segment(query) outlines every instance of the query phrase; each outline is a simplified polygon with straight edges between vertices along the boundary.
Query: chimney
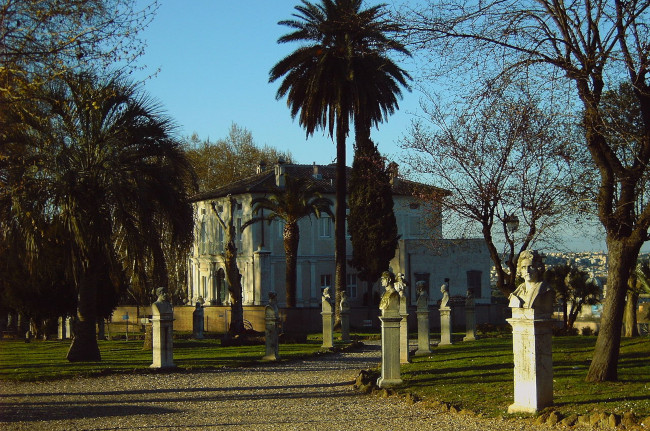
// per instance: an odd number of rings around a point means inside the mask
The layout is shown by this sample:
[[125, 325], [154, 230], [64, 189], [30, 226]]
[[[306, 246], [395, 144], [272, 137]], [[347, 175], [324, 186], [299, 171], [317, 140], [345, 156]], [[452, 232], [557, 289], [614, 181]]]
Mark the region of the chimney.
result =
[[390, 162], [387, 167], [390, 179], [390, 182], [393, 187], [397, 187], [399, 183], [398, 174], [399, 169], [398, 168], [398, 164], [395, 162]]
[[313, 178], [318, 179], [322, 179], [322, 176], [319, 171], [319, 167], [314, 161], [313, 163]]
[[284, 188], [285, 186], [285, 178], [286, 170], [285, 163], [284, 159], [280, 158], [279, 158], [275, 167], [275, 171], [276, 185], [280, 188]]
[[266, 165], [265, 161], [261, 160], [258, 164], [256, 173], [259, 174], [263, 172], [266, 169]]

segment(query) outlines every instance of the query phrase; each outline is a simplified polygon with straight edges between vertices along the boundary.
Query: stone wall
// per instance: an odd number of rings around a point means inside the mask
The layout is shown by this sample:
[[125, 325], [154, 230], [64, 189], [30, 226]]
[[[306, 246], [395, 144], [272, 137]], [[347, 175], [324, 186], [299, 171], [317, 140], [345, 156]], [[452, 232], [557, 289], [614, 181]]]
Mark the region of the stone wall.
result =
[[[292, 309], [280, 308], [280, 325], [282, 332], [318, 332], [322, 330], [322, 322], [319, 308], [296, 308]], [[150, 317], [151, 307], [121, 306], [114, 311], [111, 322], [111, 331], [124, 331], [126, 321], [122, 319], [125, 314], [129, 315], [129, 331], [138, 332], [141, 328], [141, 319]], [[204, 332], [222, 334], [227, 332], [231, 314], [230, 306], [204, 306]], [[355, 330], [380, 328], [379, 311], [376, 307], [370, 308], [364, 307], [351, 307], [350, 314], [350, 327]], [[510, 310], [502, 304], [476, 304], [475, 311], [476, 324], [487, 323], [498, 325], [505, 325], [506, 312]], [[194, 306], [174, 306], [174, 331], [192, 332]], [[264, 306], [244, 306], [244, 319], [251, 324], [255, 331], [264, 332], [265, 328], [264, 313]], [[465, 313], [463, 307], [453, 307], [452, 312], [453, 325], [456, 330], [464, 329], [465, 323]], [[437, 307], [431, 305], [429, 322], [431, 330], [440, 330], [440, 321]], [[408, 309], [409, 326], [413, 331], [417, 326], [416, 307], [411, 305]]]

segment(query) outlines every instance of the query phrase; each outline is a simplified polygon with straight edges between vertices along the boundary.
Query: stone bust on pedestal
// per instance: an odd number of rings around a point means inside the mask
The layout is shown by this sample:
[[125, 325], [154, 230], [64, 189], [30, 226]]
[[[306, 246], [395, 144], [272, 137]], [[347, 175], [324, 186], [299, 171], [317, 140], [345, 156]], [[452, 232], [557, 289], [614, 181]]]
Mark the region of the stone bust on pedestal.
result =
[[543, 281], [543, 275], [545, 268], [542, 257], [537, 250], [524, 250], [519, 256], [517, 268], [517, 273], [524, 279], [524, 283], [520, 284], [515, 291], [510, 294], [509, 299], [509, 307], [514, 308], [536, 309], [542, 312], [550, 313], [552, 310], [554, 295], [552, 289], [547, 283]]
[[396, 301], [399, 306], [399, 295], [394, 287], [393, 282], [393, 274], [388, 271], [383, 271], [381, 278], [381, 283], [385, 290], [384, 294], [382, 296], [379, 307], [380, 310], [384, 311], [388, 309], [391, 301]]
[[448, 304], [449, 300], [449, 278], [445, 278], [444, 282], [440, 288], [442, 295], [440, 306], [441, 309], [445, 308], [449, 308]]

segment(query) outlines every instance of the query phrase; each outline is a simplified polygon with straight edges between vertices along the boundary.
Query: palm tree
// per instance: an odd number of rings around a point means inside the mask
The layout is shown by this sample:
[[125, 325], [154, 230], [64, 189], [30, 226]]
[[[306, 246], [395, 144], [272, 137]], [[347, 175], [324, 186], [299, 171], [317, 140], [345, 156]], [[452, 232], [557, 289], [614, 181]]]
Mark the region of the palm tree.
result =
[[95, 335], [96, 317], [109, 315], [127, 284], [126, 273], [153, 274], [153, 285], [167, 287], [167, 263], [162, 240], [173, 241], [180, 247], [189, 247], [192, 236], [193, 215], [188, 196], [195, 188], [195, 176], [178, 142], [172, 138], [172, 125], [147, 98], [139, 95], [137, 88], [117, 77], [102, 81], [90, 72], [67, 76], [43, 90], [40, 105], [42, 110], [24, 130], [24, 141], [31, 146], [33, 168], [30, 180], [38, 194], [27, 195], [16, 193], [11, 197], [18, 201], [34, 199], [40, 202], [41, 213], [32, 217], [38, 231], [40, 220], [49, 220], [55, 227], [55, 235], [66, 248], [64, 255], [68, 275], [77, 292], [77, 321], [74, 338], [68, 354], [69, 361], [93, 361], [101, 359]]
[[[267, 220], [269, 223], [274, 220], [280, 220], [284, 222], [283, 235], [284, 248], [286, 260], [285, 277], [286, 300], [288, 309], [296, 306], [297, 269], [297, 259], [300, 234], [298, 222], [302, 219], [314, 215], [318, 218], [324, 213], [334, 217], [331, 208], [333, 204], [331, 200], [321, 196], [314, 183], [305, 178], [293, 177], [286, 174], [284, 188], [267, 197], [259, 197], [252, 200], [254, 217], [244, 224], [243, 228], [257, 222]], [[272, 213], [265, 216], [257, 216], [262, 210], [268, 210]]]
[[401, 96], [400, 85], [408, 88], [407, 81], [411, 77], [386, 55], [392, 51], [408, 54], [406, 47], [388, 36], [400, 29], [385, 18], [384, 4], [361, 10], [363, 0], [323, 0], [318, 4], [303, 0], [301, 4], [295, 7], [294, 19], [278, 22], [295, 30], [281, 37], [279, 43], [298, 42], [303, 45], [280, 61], [271, 69], [269, 83], [283, 77], [276, 96], [279, 100], [286, 95], [292, 117], [297, 117], [309, 137], [317, 129], [327, 129], [332, 138], [336, 128], [336, 181], [335, 254], [336, 270], [335, 275], [336, 303], [340, 303], [341, 293], [345, 290], [346, 272], [346, 237], [345, 226], [346, 204], [346, 139], [349, 132], [351, 119], [369, 125], [377, 125], [398, 108], [398, 100]]

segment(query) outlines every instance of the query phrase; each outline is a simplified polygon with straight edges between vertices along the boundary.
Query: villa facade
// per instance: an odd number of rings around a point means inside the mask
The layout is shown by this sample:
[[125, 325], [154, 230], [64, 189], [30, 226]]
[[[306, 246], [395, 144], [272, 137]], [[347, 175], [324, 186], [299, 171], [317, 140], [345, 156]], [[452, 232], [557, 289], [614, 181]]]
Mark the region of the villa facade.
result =
[[[259, 166], [257, 174], [224, 187], [194, 196], [193, 203], [196, 217], [194, 243], [189, 260], [187, 296], [191, 304], [201, 298], [208, 304], [219, 305], [228, 303], [223, 257], [225, 234], [215, 214], [216, 210], [225, 221], [230, 211], [229, 196], [235, 197], [234, 221], [237, 232], [238, 265], [242, 280], [244, 305], [263, 305], [268, 302], [268, 292], [275, 291], [281, 308], [285, 303], [285, 262], [282, 222], [256, 223], [242, 230], [241, 226], [252, 217], [252, 200], [257, 197], [277, 193], [282, 190], [286, 176], [311, 178], [323, 191], [323, 195], [335, 202], [335, 166], [301, 165], [285, 164], [281, 162], [272, 167]], [[450, 279], [450, 295], [464, 295], [471, 288], [478, 303], [490, 304], [491, 293], [489, 275], [490, 259], [483, 241], [478, 239], [463, 240], [443, 239], [441, 209], [439, 203], [427, 208], [414, 197], [416, 189], [425, 185], [402, 179], [395, 175], [392, 182], [395, 214], [401, 239], [389, 269], [395, 274], [404, 273], [409, 284], [409, 297], [412, 304], [416, 301], [415, 282], [423, 279], [429, 287], [430, 304], [434, 304], [441, 298], [440, 287], [446, 278]], [[300, 234], [297, 267], [296, 307], [320, 308], [322, 288], [334, 286], [335, 263], [334, 258], [334, 223], [328, 216], [305, 218], [299, 222]], [[367, 305], [369, 301], [376, 301], [382, 292], [377, 284], [368, 293], [366, 283], [357, 278], [357, 269], [347, 266], [347, 290], [351, 306]], [[348, 236], [347, 251], [349, 260], [352, 256], [352, 246]], [[441, 221], [434, 226], [423, 221], [432, 219]]]

